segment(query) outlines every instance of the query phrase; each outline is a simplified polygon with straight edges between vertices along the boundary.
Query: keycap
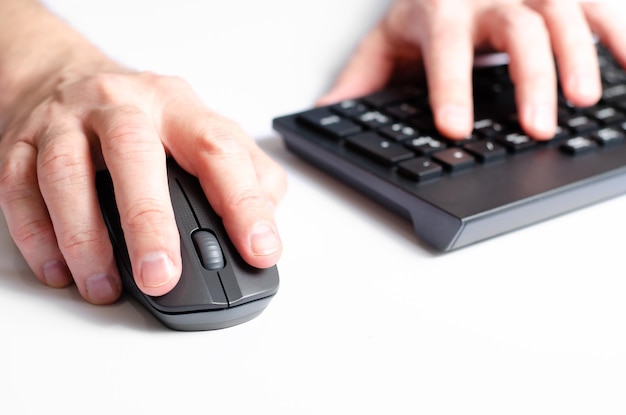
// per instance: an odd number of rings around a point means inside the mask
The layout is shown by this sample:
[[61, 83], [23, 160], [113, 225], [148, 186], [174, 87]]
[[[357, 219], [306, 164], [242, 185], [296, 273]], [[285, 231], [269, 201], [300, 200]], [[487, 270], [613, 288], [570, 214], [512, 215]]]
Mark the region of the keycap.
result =
[[403, 123], [393, 123], [392, 125], [382, 128], [378, 131], [385, 136], [399, 142], [414, 138], [416, 138], [418, 133], [416, 129], [410, 126]]
[[366, 132], [348, 137], [345, 145], [366, 155], [379, 162], [386, 164], [392, 164], [410, 158], [414, 157], [414, 153], [409, 150], [400, 144], [389, 140], [374, 132]]
[[427, 135], [422, 135], [409, 140], [405, 141], [405, 145], [412, 150], [421, 155], [426, 155], [434, 152], [439, 151], [447, 147], [444, 140]]
[[301, 121], [307, 125], [323, 132], [324, 133], [336, 138], [344, 137], [349, 135], [359, 133], [363, 128], [352, 121], [334, 113], [325, 108], [320, 108], [305, 113], [298, 116], [298, 120]]
[[432, 158], [442, 164], [447, 170], [452, 171], [456, 171], [470, 167], [475, 164], [475, 159], [468, 153], [459, 148], [449, 148], [444, 150], [437, 152], [432, 155]]
[[506, 149], [500, 145], [492, 141], [486, 140], [465, 144], [463, 148], [472, 154], [477, 157], [478, 160], [484, 163], [494, 161], [502, 158], [506, 156]]
[[584, 134], [598, 128], [598, 123], [594, 120], [584, 115], [573, 115], [575, 116], [567, 117], [561, 120], [562, 125], [572, 130], [576, 134]]
[[442, 166], [425, 157], [418, 157], [404, 161], [403, 161], [398, 164], [398, 171], [400, 174], [413, 180], [422, 181], [441, 176], [443, 172]]
[[352, 99], [346, 100], [332, 106], [331, 107], [334, 112], [342, 115], [348, 118], [358, 116], [358, 115], [368, 111], [369, 107], [364, 104], [360, 101]]
[[592, 151], [597, 148], [597, 144], [592, 140], [588, 138], [581, 136], [576, 136], [578, 137], [571, 138], [567, 140], [562, 144], [560, 148], [566, 153], [573, 155], [577, 155]]
[[516, 132], [514, 133], [510, 133], [496, 138], [497, 142], [505, 147], [509, 150], [513, 152], [517, 152], [529, 149], [537, 145], [537, 142], [527, 135], [523, 133]]
[[590, 115], [600, 122], [604, 126], [608, 126], [620, 123], [626, 121], [626, 116], [621, 112], [612, 107], [606, 106], [597, 107], [589, 111]]
[[391, 124], [391, 118], [377, 110], [371, 110], [363, 113], [354, 118], [357, 122], [361, 124], [370, 129], [378, 129]]
[[597, 131], [592, 136], [601, 146], [606, 147], [622, 143], [624, 143], [626, 138], [625, 134], [621, 131], [615, 128], [608, 127]]
[[[276, 129], [283, 134], [289, 149], [363, 190], [396, 210], [409, 214], [417, 231], [440, 249], [447, 250], [530, 223], [598, 200], [598, 196], [609, 197], [623, 191], [626, 162], [626, 73], [606, 48], [598, 44], [603, 93], [602, 99], [591, 107], [577, 107], [564, 96], [562, 86], [558, 87], [557, 124], [554, 136], [549, 140], [535, 140], [521, 127], [514, 88], [505, 66], [473, 69], [474, 123], [472, 133], [460, 141], [444, 137], [434, 124], [425, 83], [420, 85], [424, 90], [414, 96], [393, 88], [328, 107], [330, 113], [317, 114], [312, 123], [342, 136], [333, 140], [316, 140], [312, 130], [303, 131], [304, 122], [293, 124], [293, 115], [275, 120]], [[342, 120], [353, 122], [346, 127]], [[354, 125], [363, 129], [355, 132]], [[367, 163], [365, 157], [376, 162]]]

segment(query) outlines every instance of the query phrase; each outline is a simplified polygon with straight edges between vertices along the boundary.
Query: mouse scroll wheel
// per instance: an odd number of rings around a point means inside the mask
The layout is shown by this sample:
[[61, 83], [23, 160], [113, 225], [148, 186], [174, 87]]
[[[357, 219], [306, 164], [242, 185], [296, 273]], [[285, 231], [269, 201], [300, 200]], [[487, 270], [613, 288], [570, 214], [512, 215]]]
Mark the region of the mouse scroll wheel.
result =
[[193, 233], [192, 238], [197, 252], [203, 267], [209, 270], [221, 270], [224, 266], [224, 257], [218, 241], [215, 235], [211, 232], [207, 230], [199, 230]]

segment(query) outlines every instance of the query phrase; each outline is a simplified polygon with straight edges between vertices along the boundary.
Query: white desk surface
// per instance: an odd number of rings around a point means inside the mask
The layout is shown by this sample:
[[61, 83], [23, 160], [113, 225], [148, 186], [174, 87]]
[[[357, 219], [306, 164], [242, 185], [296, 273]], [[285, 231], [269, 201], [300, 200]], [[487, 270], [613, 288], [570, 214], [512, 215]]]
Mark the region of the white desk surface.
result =
[[221, 413], [348, 414], [366, 413], [457, 414], [623, 414], [626, 410], [626, 280], [624, 269], [626, 197], [622, 197], [445, 255], [433, 253], [414, 237], [409, 224], [288, 153], [271, 127], [272, 117], [307, 108], [329, 85], [356, 42], [380, 14], [384, 3], [355, 0], [192, 1], [48, 0], [49, 4], [110, 54], [133, 67], [186, 77], [209, 106], [237, 120], [289, 172], [289, 191], [277, 213], [285, 248], [279, 267], [282, 283], [278, 294], [262, 315], [240, 326], [213, 332], [182, 333], [166, 330], [134, 302], [125, 298], [113, 306], [99, 307], [86, 304], [73, 288], [56, 290], [44, 287], [33, 277], [9, 237], [2, 220], [0, 236], [0, 412], [6, 414], [85, 414], [138, 413], [145, 414]]

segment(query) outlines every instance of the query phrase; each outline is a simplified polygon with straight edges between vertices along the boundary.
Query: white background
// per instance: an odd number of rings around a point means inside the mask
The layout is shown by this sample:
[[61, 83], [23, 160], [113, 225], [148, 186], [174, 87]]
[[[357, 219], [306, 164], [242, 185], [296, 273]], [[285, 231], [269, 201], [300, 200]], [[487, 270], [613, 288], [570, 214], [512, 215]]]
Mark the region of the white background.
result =
[[285, 249], [279, 268], [282, 283], [278, 294], [262, 315], [244, 325], [213, 332], [183, 333], [166, 330], [134, 302], [125, 298], [113, 306], [99, 307], [86, 304], [73, 288], [56, 290], [44, 287], [34, 279], [1, 223], [0, 233], [0, 414], [82, 414], [139, 413], [145, 414], [220, 413], [350, 414], [361, 413], [461, 414], [622, 414], [626, 412], [626, 279], [623, 267], [626, 197], [622, 197], [445, 255], [434, 253], [414, 237], [408, 223], [289, 154], [271, 127], [271, 118], [309, 107], [328, 87], [356, 43], [382, 13], [384, 2], [353, 0], [192, 1], [50, 0], [49, 4], [108, 53], [132, 67], [185, 77], [209, 106], [237, 120], [289, 173], [289, 191], [277, 214]]

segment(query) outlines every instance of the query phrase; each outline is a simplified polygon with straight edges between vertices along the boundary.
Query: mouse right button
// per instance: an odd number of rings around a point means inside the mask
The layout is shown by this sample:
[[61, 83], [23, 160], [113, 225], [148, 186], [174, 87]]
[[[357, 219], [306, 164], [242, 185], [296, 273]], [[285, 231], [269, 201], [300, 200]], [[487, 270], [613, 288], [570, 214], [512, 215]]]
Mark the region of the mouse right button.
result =
[[218, 272], [225, 291], [226, 296], [231, 307], [248, 302], [272, 296], [277, 292], [279, 281], [278, 272], [276, 266], [266, 269], [257, 269], [245, 264], [234, 264], [231, 261], [231, 266], [227, 266]]

